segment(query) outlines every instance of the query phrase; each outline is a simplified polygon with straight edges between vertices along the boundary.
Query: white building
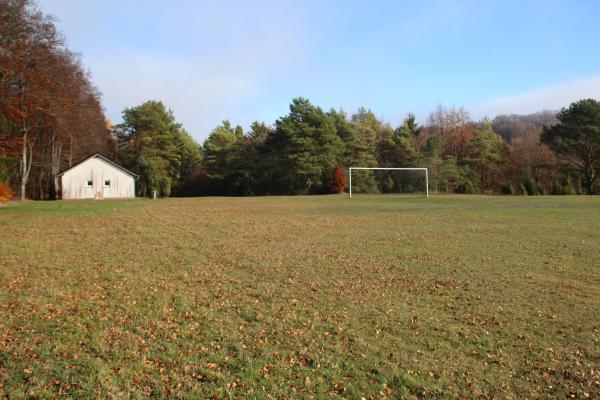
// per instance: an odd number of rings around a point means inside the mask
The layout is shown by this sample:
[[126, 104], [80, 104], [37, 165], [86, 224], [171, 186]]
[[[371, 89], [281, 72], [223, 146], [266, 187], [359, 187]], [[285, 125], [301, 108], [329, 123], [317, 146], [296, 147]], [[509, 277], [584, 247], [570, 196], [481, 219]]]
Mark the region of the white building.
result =
[[135, 181], [139, 176], [116, 164], [100, 154], [95, 154], [59, 174], [58, 177], [61, 177], [62, 199], [92, 199], [115, 198], [135, 198]]

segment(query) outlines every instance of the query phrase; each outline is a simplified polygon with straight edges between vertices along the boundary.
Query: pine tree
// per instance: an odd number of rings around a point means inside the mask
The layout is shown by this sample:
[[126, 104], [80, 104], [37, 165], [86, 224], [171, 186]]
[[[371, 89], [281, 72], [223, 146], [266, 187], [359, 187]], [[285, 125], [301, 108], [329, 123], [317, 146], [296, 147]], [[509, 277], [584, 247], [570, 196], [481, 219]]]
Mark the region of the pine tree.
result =
[[423, 148], [420, 157], [420, 164], [428, 168], [430, 186], [431, 186], [434, 192], [445, 192], [451, 187], [456, 187], [460, 179], [460, 170], [456, 163], [456, 159], [451, 156], [445, 157], [443, 144], [439, 135], [434, 135], [428, 139]]
[[[183, 155], [180, 146], [184, 138], [181, 125], [175, 122], [175, 118], [172, 112], [166, 109], [162, 102], [150, 100], [134, 108], [126, 108], [123, 112], [123, 123], [116, 126], [117, 134], [122, 144], [121, 154], [126, 167], [139, 175], [139, 191], [142, 196], [151, 196], [154, 190], [160, 196], [169, 196], [180, 178]], [[189, 144], [184, 151], [190, 152]]]
[[478, 184], [482, 191], [493, 190], [495, 182], [498, 180], [501, 170], [500, 168], [503, 162], [503, 158], [502, 149], [503, 149], [502, 138], [493, 131], [490, 120], [484, 119], [480, 124], [480, 128], [475, 137], [469, 143], [469, 152], [465, 162], [478, 174], [479, 180]]
[[335, 124], [332, 118], [323, 112], [321, 108], [313, 106], [307, 99], [297, 98], [292, 101], [289, 114], [277, 120], [275, 129], [264, 144], [270, 149], [271, 166], [278, 171], [278, 176], [274, 177], [272, 189], [276, 192], [293, 194], [310, 193], [316, 193], [322, 190], [326, 190], [325, 185], [329, 173], [338, 163], [343, 153], [343, 145], [336, 131]]
[[573, 103], [567, 108], [563, 108], [557, 116], [559, 123], [549, 127], [545, 126], [540, 138], [542, 142], [548, 144], [557, 154], [566, 156], [570, 163], [577, 168], [583, 180], [587, 194], [594, 194], [594, 185], [600, 174], [600, 101], [592, 99], [585, 99]]
[[[346, 168], [353, 167], [373, 167], [377, 166], [377, 161], [374, 154], [375, 133], [367, 124], [363, 124], [354, 120], [349, 120], [345, 112], [332, 109], [328, 114], [332, 119], [335, 125], [336, 132], [342, 143], [343, 147], [343, 152], [341, 158], [341, 162]], [[377, 185], [372, 171], [360, 171], [353, 171], [353, 190], [360, 192], [372, 192], [376, 191]]]

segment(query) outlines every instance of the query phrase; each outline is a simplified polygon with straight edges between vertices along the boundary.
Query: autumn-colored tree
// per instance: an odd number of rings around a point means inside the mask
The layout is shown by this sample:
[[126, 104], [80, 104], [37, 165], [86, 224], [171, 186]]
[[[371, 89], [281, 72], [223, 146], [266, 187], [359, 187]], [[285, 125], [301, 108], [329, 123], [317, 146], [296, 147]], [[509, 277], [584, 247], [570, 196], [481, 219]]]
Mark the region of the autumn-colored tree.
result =
[[11, 188], [7, 183], [1, 182], [0, 183], [0, 204], [8, 201], [13, 198], [14, 194], [14, 193]]
[[507, 162], [505, 166], [504, 173], [506, 178], [516, 184], [522, 179], [527, 176], [531, 177], [537, 185], [543, 186], [548, 192], [552, 191], [553, 186], [559, 178], [562, 172], [556, 156], [549, 148], [546, 144], [540, 143], [539, 132], [532, 132], [530, 133], [515, 137], [507, 146]]
[[0, 24], [2, 55], [0, 59], [0, 71], [2, 78], [0, 84], [1, 112], [16, 126], [21, 144], [19, 176], [19, 197], [24, 200], [26, 193], [26, 187], [31, 171], [34, 146], [40, 133], [48, 121], [45, 105], [49, 92], [48, 88], [52, 80], [48, 73], [46, 62], [51, 54], [61, 43], [61, 39], [51, 22], [38, 11], [34, 9], [30, 1], [26, 0], [0, 2]]
[[476, 136], [477, 124], [472, 121], [468, 112], [463, 107], [457, 108], [455, 107], [447, 108], [439, 104], [434, 111], [429, 114], [427, 126], [430, 134], [436, 134], [441, 137], [444, 148], [444, 154], [454, 156], [460, 165], [469, 152], [469, 142]]
[[[0, 1], [0, 114], [15, 128], [10, 135], [2, 131], [1, 150], [19, 148], [19, 167], [16, 175], [19, 198], [23, 199], [36, 187], [37, 197], [43, 197], [45, 192], [52, 192], [51, 197], [57, 192], [58, 183], [56, 176], [61, 167], [64, 156], [64, 145], [68, 144], [68, 165], [72, 164], [75, 154], [79, 151], [83, 157], [91, 152], [105, 149], [108, 135], [97, 93], [79, 64], [78, 58], [65, 47], [62, 36], [56, 31], [53, 21], [38, 10], [32, 0]], [[37, 177], [35, 185], [29, 185], [32, 170]], [[93, 145], [88, 148], [83, 144], [90, 139]]]
[[330, 189], [332, 193], [338, 194], [343, 192], [346, 188], [348, 184], [348, 177], [343, 166], [337, 165], [332, 171], [331, 175], [330, 184]]

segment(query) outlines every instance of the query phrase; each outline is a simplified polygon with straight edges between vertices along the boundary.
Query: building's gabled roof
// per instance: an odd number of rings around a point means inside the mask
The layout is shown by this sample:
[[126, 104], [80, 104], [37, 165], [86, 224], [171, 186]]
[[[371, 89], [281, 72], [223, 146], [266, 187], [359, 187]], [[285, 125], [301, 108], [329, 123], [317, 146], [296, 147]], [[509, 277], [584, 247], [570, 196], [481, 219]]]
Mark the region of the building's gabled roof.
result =
[[140, 178], [139, 177], [138, 175], [134, 173], [115, 163], [106, 157], [98, 153], [96, 153], [92, 155], [79, 162], [67, 169], [61, 172], [56, 176], [59, 177], [68, 171], [78, 166], [88, 160], [94, 158], [99, 158], [128, 174], [132, 176], [136, 179]]

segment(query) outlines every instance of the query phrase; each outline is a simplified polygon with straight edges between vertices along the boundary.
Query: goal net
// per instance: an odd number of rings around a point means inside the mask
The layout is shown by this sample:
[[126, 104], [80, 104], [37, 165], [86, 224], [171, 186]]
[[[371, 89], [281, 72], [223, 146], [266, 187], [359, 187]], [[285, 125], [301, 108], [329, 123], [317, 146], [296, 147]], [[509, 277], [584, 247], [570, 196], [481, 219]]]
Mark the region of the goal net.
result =
[[410, 194], [422, 193], [429, 197], [429, 180], [427, 168], [416, 168], [368, 167], [349, 167], [349, 196], [351, 199], [353, 194], [364, 193], [387, 193]]

